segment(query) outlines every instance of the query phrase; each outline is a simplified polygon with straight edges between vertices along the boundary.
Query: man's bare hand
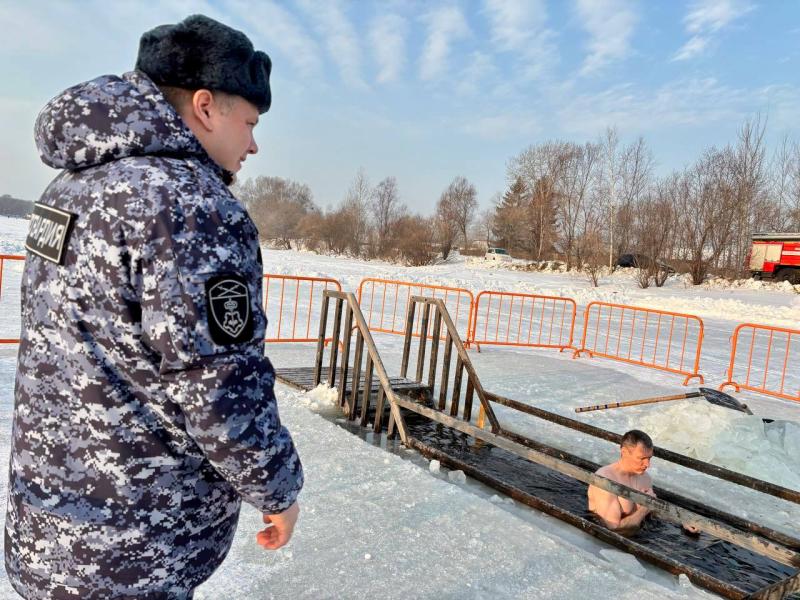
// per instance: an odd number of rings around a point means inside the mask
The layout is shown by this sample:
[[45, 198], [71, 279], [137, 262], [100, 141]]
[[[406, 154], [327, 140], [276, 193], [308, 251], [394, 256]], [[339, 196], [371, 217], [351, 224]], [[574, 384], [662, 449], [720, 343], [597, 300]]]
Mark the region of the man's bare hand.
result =
[[263, 522], [269, 526], [256, 534], [257, 543], [266, 549], [275, 550], [285, 545], [291, 538], [299, 513], [299, 504], [296, 502], [284, 512], [272, 515], [263, 514]]

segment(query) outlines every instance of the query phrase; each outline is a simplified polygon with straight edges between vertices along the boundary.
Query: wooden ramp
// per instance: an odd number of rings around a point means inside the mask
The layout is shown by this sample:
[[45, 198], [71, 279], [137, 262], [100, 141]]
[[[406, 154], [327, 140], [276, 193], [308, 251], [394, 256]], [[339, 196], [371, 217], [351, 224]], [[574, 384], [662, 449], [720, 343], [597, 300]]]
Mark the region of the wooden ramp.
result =
[[[315, 380], [315, 366], [306, 367], [286, 368], [276, 369], [276, 378], [282, 383], [303, 391], [308, 391], [316, 387]], [[430, 392], [429, 386], [405, 377], [388, 377], [392, 388], [396, 392], [412, 397], [429, 396]], [[353, 387], [352, 369], [349, 369], [345, 386], [345, 396], [351, 396]], [[381, 381], [374, 377], [370, 383], [370, 393], [377, 394], [381, 387]], [[330, 371], [329, 367], [322, 367], [320, 382], [327, 383], [330, 379]], [[366, 384], [366, 374], [361, 372], [359, 387], [363, 394]]]

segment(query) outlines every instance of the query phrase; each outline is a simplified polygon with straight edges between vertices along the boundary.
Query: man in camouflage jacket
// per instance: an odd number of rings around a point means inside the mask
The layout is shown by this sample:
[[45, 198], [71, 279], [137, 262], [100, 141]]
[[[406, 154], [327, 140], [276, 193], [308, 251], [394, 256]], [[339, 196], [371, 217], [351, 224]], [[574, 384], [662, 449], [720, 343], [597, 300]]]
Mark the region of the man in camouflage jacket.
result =
[[[257, 150], [251, 131], [270, 102], [268, 56], [254, 50], [244, 34], [197, 15], [177, 25], [163, 26], [143, 35], [136, 71], [120, 76], [104, 76], [70, 88], [48, 103], [37, 119], [36, 139], [43, 162], [62, 171], [45, 191], [33, 212], [22, 289], [22, 329], [17, 371], [5, 545], [6, 568], [13, 587], [26, 598], [188, 598], [224, 559], [234, 536], [242, 499], [259, 509], [274, 526], [257, 534], [260, 545], [275, 549], [289, 540], [297, 514], [296, 498], [303, 484], [302, 467], [288, 431], [281, 425], [273, 392], [274, 370], [263, 352], [266, 322], [262, 307], [262, 266], [257, 232], [246, 211], [225, 187], [248, 154]], [[160, 90], [188, 89], [188, 100], [176, 110]]]

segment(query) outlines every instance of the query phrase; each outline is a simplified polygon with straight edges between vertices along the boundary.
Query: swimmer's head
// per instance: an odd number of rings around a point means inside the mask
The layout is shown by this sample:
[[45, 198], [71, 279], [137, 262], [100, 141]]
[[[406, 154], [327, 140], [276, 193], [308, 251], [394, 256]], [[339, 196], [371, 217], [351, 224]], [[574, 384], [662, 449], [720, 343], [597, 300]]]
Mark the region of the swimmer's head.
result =
[[649, 468], [651, 459], [654, 451], [654, 446], [651, 438], [645, 433], [639, 430], [630, 430], [623, 435], [621, 442], [621, 455], [620, 462], [623, 469], [628, 472], [638, 474], [642, 474]]

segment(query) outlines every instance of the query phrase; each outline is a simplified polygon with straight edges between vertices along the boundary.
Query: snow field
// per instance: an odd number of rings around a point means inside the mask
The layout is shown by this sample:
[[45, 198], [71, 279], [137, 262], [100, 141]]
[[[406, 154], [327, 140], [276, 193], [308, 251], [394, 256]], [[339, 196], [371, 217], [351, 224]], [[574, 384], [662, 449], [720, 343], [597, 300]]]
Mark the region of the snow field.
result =
[[[255, 532], [263, 526], [257, 511], [245, 506], [233, 550], [219, 571], [197, 591], [197, 598], [356, 598], [378, 593], [385, 597], [500, 598], [578, 598], [586, 595], [655, 598], [709, 597], [688, 584], [608, 548], [569, 526], [509, 501], [404, 449], [387, 454], [379, 440], [369, 443], [329, 421], [336, 418], [330, 389], [301, 394], [280, 385], [276, 388], [282, 419], [295, 437], [306, 471], [307, 485], [301, 497], [302, 515], [291, 545], [275, 553], [264, 552], [254, 542]], [[739, 395], [759, 416], [753, 417], [716, 408], [701, 399], [575, 415], [574, 407], [684, 392], [679, 376], [598, 358], [573, 360], [567, 352], [489, 347], [469, 352], [485, 389], [617, 432], [636, 427], [647, 430], [659, 445], [796, 489], [800, 488], [800, 404], [749, 394]], [[594, 299], [697, 314], [705, 319], [705, 343], [701, 367], [710, 388], [721, 383], [728, 360], [730, 337], [737, 322], [752, 321], [796, 328], [800, 322], [800, 295], [778, 287], [686, 287], [675, 277], [662, 289], [639, 290], [631, 275], [619, 272], [605, 278], [598, 289], [576, 274], [515, 272], [457, 258], [443, 264], [412, 269], [375, 261], [368, 262], [297, 252], [264, 250], [265, 272], [337, 278], [345, 290], [354, 291], [365, 276], [478, 289], [490, 289], [568, 296], [583, 305]], [[799, 507], [656, 459], [650, 469], [657, 484], [797, 536]], [[600, 463], [615, 460], [618, 450], [611, 444], [496, 406], [501, 423], [514, 430]], [[0, 437], [0, 462], [8, 464], [16, 347], [0, 347], [0, 423], [7, 435]], [[267, 353], [277, 368], [312, 365], [315, 344], [267, 344]], [[8, 268], [0, 301], [0, 338], [19, 329], [19, 284], [5, 282], [15, 271]], [[402, 337], [376, 333], [375, 340], [390, 376], [399, 373]], [[0, 223], [0, 239], [9, 253], [20, 253], [28, 221], [7, 219]], [[316, 335], [314, 308], [301, 308], [298, 323], [311, 321], [311, 336]], [[4, 575], [0, 579], [0, 597], [14, 597]], [[6, 477], [0, 478], [0, 500], [6, 497]], [[760, 416], [779, 419], [766, 427]]]

